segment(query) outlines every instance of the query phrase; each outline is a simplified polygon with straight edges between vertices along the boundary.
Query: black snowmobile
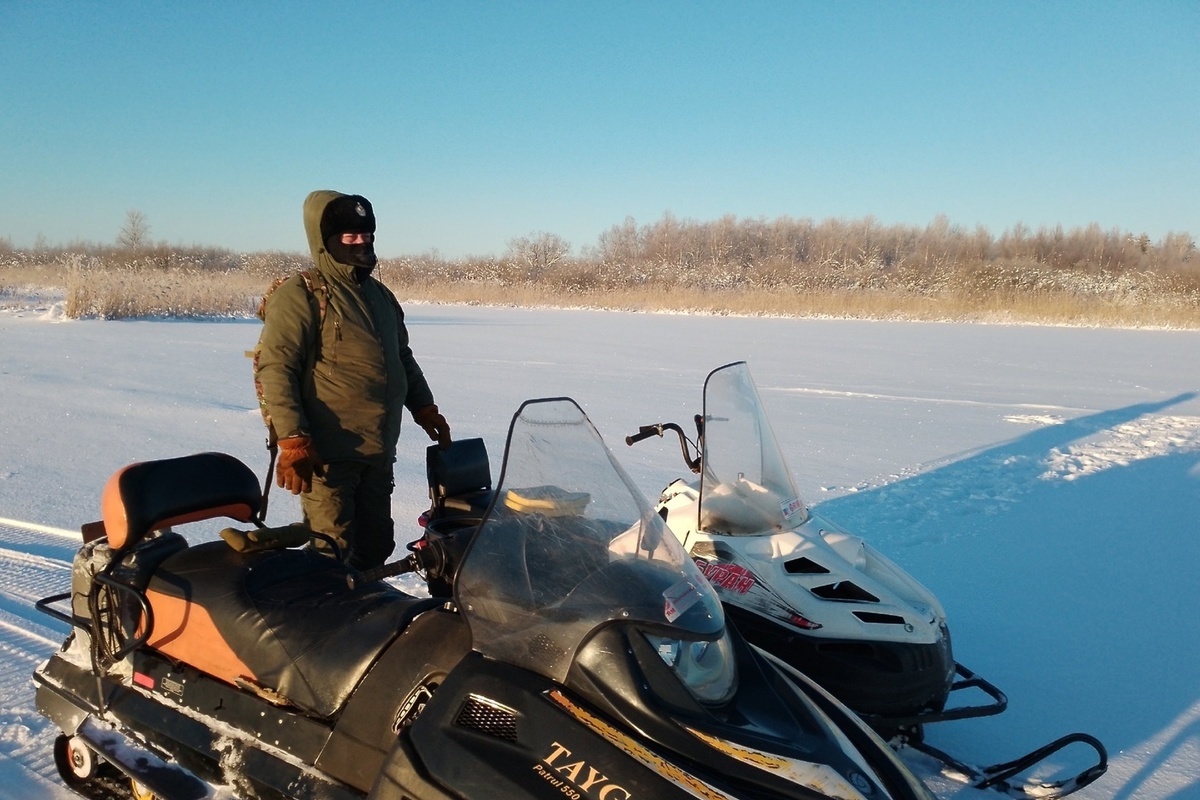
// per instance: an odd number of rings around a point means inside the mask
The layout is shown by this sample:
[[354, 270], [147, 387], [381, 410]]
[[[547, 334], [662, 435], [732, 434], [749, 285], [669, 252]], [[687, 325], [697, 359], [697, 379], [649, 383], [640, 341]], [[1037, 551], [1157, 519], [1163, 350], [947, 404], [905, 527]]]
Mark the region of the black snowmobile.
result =
[[[720, 596], [728, 616], [747, 640], [775, 655], [814, 680], [863, 717], [880, 735], [935, 756], [970, 784], [999, 789], [1019, 798], [1064, 796], [1104, 774], [1107, 757], [1102, 744], [1087, 734], [1070, 734], [1013, 762], [982, 768], [965, 764], [923, 742], [923, 725], [1002, 713], [1008, 698], [996, 686], [955, 661], [945, 612], [936, 596], [870, 544], [809, 510], [803, 503], [773, 433], [746, 362], [735, 362], [712, 371], [705, 380], [702, 415], [695, 416], [695, 442], [678, 423], [649, 424], [625, 439], [628, 445], [669, 432], [677, 436], [685, 463], [698, 480], [675, 480], [663, 490], [657, 510]], [[1076, 743], [1095, 749], [1095, 764], [1061, 781], [1022, 781], [1017, 778], [1057, 751]]]
[[[73, 626], [61, 649], [35, 671], [37, 708], [61, 730], [54, 748], [62, 778], [83, 794], [104, 794], [99, 779], [119, 772], [141, 798], [374, 798], [400, 800], [538, 797], [607, 800], [814, 798], [928, 800], [932, 797], [882, 740], [846, 708], [795, 670], [746, 643], [726, 621], [716, 594], [612, 457], [583, 411], [567, 398], [526, 402], [514, 417], [496, 490], [477, 461], [440, 480], [442, 486], [471, 485], [490, 500], [482, 518], [453, 509], [459, 493], [444, 492], [435, 518], [403, 559], [367, 574], [351, 572], [338, 560], [292, 544], [308, 536], [260, 525], [261, 492], [252, 470], [228, 455], [208, 453], [132, 465], [116, 473], [103, 491], [102, 522], [86, 526], [69, 591], [40, 601], [39, 608]], [[192, 543], [173, 528], [223, 516], [258, 527], [221, 532], [224, 540]], [[428, 580], [432, 597], [407, 595], [384, 577], [414, 571]]]

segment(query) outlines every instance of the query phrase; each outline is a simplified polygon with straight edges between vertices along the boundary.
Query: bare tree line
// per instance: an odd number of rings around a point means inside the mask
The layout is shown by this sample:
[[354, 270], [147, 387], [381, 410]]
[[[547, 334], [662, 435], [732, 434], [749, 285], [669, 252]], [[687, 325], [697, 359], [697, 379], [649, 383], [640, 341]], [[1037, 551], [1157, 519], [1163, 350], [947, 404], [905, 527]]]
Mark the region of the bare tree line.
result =
[[[968, 316], [971, 308], [1017, 308], [1034, 299], [1041, 313], [1057, 304], [1075, 318], [1100, 308], [1170, 309], [1174, 320], [1200, 327], [1200, 256], [1190, 234], [1172, 233], [1158, 239], [1094, 225], [1073, 229], [1015, 226], [996, 237], [983, 227], [963, 228], [940, 216], [925, 226], [880, 224], [876, 219], [721, 218], [710, 221], [682, 220], [669, 213], [646, 225], [629, 218], [607, 230], [573, 257], [571, 244], [557, 234], [537, 232], [510, 240], [502, 257], [446, 259], [434, 254], [380, 260], [378, 275], [404, 296], [436, 301], [562, 303], [641, 308], [698, 308], [713, 311], [804, 314], [820, 311], [868, 316], [922, 304], [921, 316]], [[253, 296], [275, 276], [306, 268], [309, 256], [298, 252], [237, 253], [222, 248], [170, 246], [150, 241], [146, 216], [131, 209], [114, 246], [75, 243], [64, 248], [17, 249], [0, 236], [0, 294], [19, 271], [78, 287], [76, 294], [89, 300], [73, 304], [79, 315], [118, 316], [181, 308], [170, 287], [190, 284], [190, 297], [209, 297], [203, 285], [220, 272], [227, 297], [218, 302], [221, 314], [238, 313], [238, 292]], [[120, 298], [139, 284], [130, 276], [149, 272], [166, 273], [152, 281], [156, 298], [129, 304]]]
[[730, 215], [714, 221], [680, 220], [669, 213], [653, 223], [639, 225], [632, 217], [602, 233], [595, 246], [583, 248], [580, 257], [566, 258], [567, 243], [546, 234], [512, 240], [505, 258], [449, 261], [430, 256], [395, 260], [405, 281], [469, 281], [512, 285], [534, 281], [571, 293], [655, 285], [714, 291], [757, 289], [847, 291], [870, 290], [932, 295], [1003, 289], [1033, 291], [1078, 286], [1102, 287], [1106, 279], [1116, 283], [1154, 275], [1156, 284], [1185, 292], [1200, 292], [1200, 255], [1190, 234], [1171, 234], [1154, 243], [1148, 236], [1090, 226], [1069, 230], [1058, 227], [1033, 230], [1019, 224], [995, 238], [986, 228], [964, 229], [941, 216], [926, 226], [882, 225], [872, 218], [853, 220], [740, 219]]
[[1060, 226], [1034, 231], [1019, 223], [996, 238], [983, 226], [969, 230], [952, 224], [942, 215], [926, 226], [882, 225], [871, 217], [855, 220], [829, 219], [821, 222], [783, 217], [772, 220], [725, 217], [712, 222], [681, 221], [668, 213], [656, 222], [639, 226], [631, 217], [602, 234], [595, 248], [584, 251], [588, 260], [609, 263], [668, 263], [686, 266], [715, 265], [753, 269], [841, 266], [851, 263], [868, 264], [884, 271], [911, 268], [934, 270], [952, 264], [965, 265], [1007, 261], [1033, 263], [1053, 268], [1122, 271], [1134, 268], [1175, 271], [1200, 270], [1195, 243], [1189, 234], [1169, 234], [1156, 244], [1145, 233], [1137, 236], [1114, 229], [1105, 231], [1095, 224], [1066, 231]]

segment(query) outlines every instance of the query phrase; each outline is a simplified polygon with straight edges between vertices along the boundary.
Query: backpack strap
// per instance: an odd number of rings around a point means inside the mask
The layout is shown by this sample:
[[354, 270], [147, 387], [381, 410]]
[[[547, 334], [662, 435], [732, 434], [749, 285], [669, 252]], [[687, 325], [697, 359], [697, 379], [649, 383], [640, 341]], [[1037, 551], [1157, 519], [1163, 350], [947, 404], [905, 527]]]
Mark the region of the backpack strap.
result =
[[[309, 297], [317, 323], [314, 346], [309, 349], [305, 364], [306, 374], [315, 369], [320, 343], [320, 333], [327, 315], [329, 288], [324, 276], [316, 269], [307, 269], [298, 273]], [[261, 517], [265, 519], [268, 497], [278, 451], [278, 436], [267, 408], [261, 383], [257, 376], [260, 350], [256, 347], [254, 351], [248, 351], [247, 355], [251, 357], [258, 403], [267, 429], [266, 443], [269, 454], [269, 461], [262, 496]], [[256, 315], [265, 322], [267, 298], [292, 276], [281, 276], [274, 280], [259, 302]]]
[[324, 276], [316, 269], [308, 269], [299, 273], [311, 299], [315, 305], [318, 325], [317, 326], [318, 332], [322, 327], [327, 314], [329, 288]]
[[[327, 314], [329, 287], [323, 275], [315, 269], [308, 269], [298, 273], [313, 305], [318, 324], [318, 331], [321, 327]], [[261, 320], [265, 321], [267, 299], [284, 283], [293, 276], [280, 276], [275, 279], [260, 300], [255, 315]]]

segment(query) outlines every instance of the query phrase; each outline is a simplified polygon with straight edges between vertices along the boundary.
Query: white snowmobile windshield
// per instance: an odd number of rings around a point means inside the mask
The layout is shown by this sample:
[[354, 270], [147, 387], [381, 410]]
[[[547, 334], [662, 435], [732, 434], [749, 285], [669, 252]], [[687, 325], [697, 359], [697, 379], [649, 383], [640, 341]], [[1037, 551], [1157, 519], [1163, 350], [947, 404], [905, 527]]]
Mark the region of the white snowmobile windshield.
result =
[[808, 510], [800, 497], [772, 430], [746, 362], [736, 362], [716, 369], [706, 378], [704, 394], [702, 465], [698, 529], [709, 533], [731, 535], [769, 534], [796, 528], [808, 519]]
[[528, 400], [515, 415], [509, 432], [504, 464], [492, 504], [463, 559], [456, 581], [456, 599], [470, 626], [474, 648], [486, 656], [514, 664], [562, 682], [580, 645], [594, 629], [613, 621], [633, 623], [667, 639], [687, 641], [718, 640], [725, 632], [724, 615], [716, 594], [609, 451], [586, 415], [571, 399]]

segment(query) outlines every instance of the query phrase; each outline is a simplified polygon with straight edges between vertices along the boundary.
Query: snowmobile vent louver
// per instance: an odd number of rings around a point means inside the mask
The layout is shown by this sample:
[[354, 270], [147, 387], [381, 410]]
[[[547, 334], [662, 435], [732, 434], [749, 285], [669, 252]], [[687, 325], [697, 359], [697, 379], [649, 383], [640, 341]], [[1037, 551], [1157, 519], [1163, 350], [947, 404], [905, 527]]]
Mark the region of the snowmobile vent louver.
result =
[[801, 557], [785, 562], [784, 567], [786, 572], [790, 574], [828, 574], [830, 570], [806, 557]]
[[852, 614], [862, 621], [867, 623], [878, 624], [888, 624], [901, 625], [905, 624], [905, 618], [896, 615], [856, 611]]
[[835, 583], [809, 589], [813, 594], [825, 599], [834, 600], [869, 602], [879, 602], [879, 598], [851, 582], [847, 581], [840, 581]]
[[516, 728], [517, 714], [513, 711], [478, 695], [471, 695], [464, 703], [455, 721], [455, 725], [480, 732], [499, 739], [514, 742], [518, 741]]

